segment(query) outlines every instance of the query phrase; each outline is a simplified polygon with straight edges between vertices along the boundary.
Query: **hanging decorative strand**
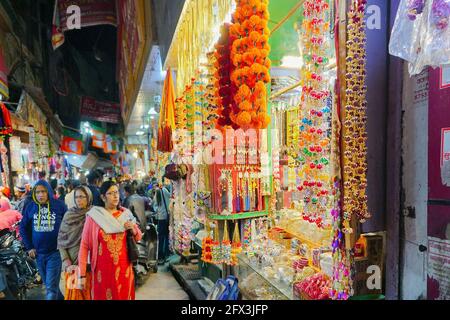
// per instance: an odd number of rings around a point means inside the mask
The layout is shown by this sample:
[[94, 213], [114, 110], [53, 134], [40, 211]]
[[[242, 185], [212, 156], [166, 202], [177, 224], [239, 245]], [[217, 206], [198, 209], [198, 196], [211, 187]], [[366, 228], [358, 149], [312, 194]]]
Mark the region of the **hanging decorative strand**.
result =
[[366, 115], [367, 103], [366, 99], [367, 87], [365, 83], [366, 77], [366, 51], [365, 47], [366, 41], [364, 16], [367, 0], [353, 0], [348, 16], [347, 35], [348, 33], [347, 46], [346, 71], [346, 91], [345, 118], [343, 124], [343, 179], [344, 185], [343, 192], [343, 196], [344, 233], [353, 233], [350, 223], [352, 216], [357, 217], [361, 222], [365, 222], [370, 216], [368, 209], [366, 190], [367, 186], [367, 148], [366, 144], [367, 136], [366, 129], [367, 117]]

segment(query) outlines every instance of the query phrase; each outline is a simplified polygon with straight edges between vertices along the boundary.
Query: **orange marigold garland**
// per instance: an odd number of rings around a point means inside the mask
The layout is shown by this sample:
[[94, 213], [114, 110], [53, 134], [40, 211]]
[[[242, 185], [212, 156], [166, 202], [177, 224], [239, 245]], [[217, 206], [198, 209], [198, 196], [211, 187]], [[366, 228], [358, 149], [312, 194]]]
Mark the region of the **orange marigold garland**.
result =
[[231, 80], [238, 90], [234, 97], [234, 101], [237, 106], [230, 115], [230, 119], [238, 126], [244, 129], [253, 128], [257, 129], [266, 128], [270, 122], [270, 118], [267, 114], [267, 94], [266, 85], [270, 80], [269, 70], [271, 65], [269, 57], [270, 48], [269, 43], [269, 30], [267, 26], [269, 16], [267, 0], [236, 0], [237, 4], [236, 11], [233, 15], [233, 23], [230, 28], [231, 54], [231, 60], [235, 69], [231, 75]]

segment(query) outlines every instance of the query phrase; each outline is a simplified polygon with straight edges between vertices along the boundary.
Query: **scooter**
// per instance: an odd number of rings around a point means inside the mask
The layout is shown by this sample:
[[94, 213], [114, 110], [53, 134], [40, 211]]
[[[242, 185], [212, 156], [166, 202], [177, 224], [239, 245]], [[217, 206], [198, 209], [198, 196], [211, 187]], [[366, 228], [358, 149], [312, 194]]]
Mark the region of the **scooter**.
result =
[[[25, 300], [26, 298], [27, 290], [33, 287], [36, 280], [37, 269], [33, 260], [26, 253], [21, 243], [17, 238], [15, 231], [9, 231], [8, 229], [0, 230], [0, 299], [17, 300]], [[14, 225], [13, 228], [17, 226], [18, 225]]]
[[[141, 240], [136, 243], [138, 250], [139, 254], [137, 263], [134, 266], [135, 277], [137, 285], [142, 285], [145, 281], [149, 273], [156, 273], [158, 270], [158, 265], [157, 261], [158, 253], [158, 238], [157, 227], [155, 223], [154, 214], [146, 210], [146, 215], [147, 223], [145, 227], [146, 229]], [[132, 207], [131, 210], [134, 214], [133, 209]]]

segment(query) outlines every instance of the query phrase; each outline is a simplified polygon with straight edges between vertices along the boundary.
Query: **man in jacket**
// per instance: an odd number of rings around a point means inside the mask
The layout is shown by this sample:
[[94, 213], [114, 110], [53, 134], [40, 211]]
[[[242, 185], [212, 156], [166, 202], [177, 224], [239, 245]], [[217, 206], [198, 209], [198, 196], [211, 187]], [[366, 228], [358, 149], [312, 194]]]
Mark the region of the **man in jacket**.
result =
[[44, 179], [37, 182], [32, 191], [32, 201], [25, 207], [22, 221], [20, 225], [20, 233], [25, 247], [30, 257], [37, 260], [38, 269], [46, 288], [46, 296], [47, 300], [63, 300], [64, 298], [59, 288], [62, 265], [61, 257], [57, 247], [57, 241], [60, 225], [67, 208], [65, 204], [53, 197], [53, 191], [48, 183]]
[[167, 259], [168, 259], [170, 254], [169, 249], [169, 229], [170, 201], [172, 194], [172, 190], [171, 185], [167, 183], [166, 185], [161, 185], [156, 188], [153, 203], [155, 213], [156, 211], [156, 216], [158, 232], [158, 264], [164, 264]]
[[128, 208], [135, 216], [139, 223], [140, 228], [142, 232], [145, 232], [146, 228], [145, 204], [145, 199], [137, 194], [135, 189], [132, 184], [128, 184], [124, 186], [125, 198], [123, 203], [124, 207]]
[[93, 205], [96, 206], [101, 206], [103, 205], [103, 201], [101, 199], [100, 195], [99, 186], [101, 185], [103, 178], [97, 171], [93, 171], [95, 172], [92, 172], [87, 176], [88, 186], [93, 196]]

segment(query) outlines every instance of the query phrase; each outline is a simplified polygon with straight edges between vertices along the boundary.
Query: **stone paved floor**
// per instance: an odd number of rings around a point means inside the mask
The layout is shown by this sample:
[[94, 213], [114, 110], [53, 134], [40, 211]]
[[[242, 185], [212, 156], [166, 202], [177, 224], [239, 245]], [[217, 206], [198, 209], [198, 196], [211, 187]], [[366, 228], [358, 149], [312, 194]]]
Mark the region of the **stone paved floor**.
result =
[[[137, 288], [136, 293], [136, 300], [189, 300], [189, 296], [187, 294], [181, 287], [176, 280], [169, 269], [169, 262], [164, 265], [160, 265], [157, 273], [151, 274], [143, 285]], [[29, 300], [45, 300], [45, 290], [42, 286], [29, 290], [27, 298]], [[174, 258], [170, 261], [173, 262]]]
[[161, 266], [156, 274], [151, 274], [144, 285], [138, 288], [136, 292], [136, 300], [189, 300], [187, 293], [183, 290], [174, 277], [171, 272], [168, 268], [168, 264], [164, 265], [166, 266]]

